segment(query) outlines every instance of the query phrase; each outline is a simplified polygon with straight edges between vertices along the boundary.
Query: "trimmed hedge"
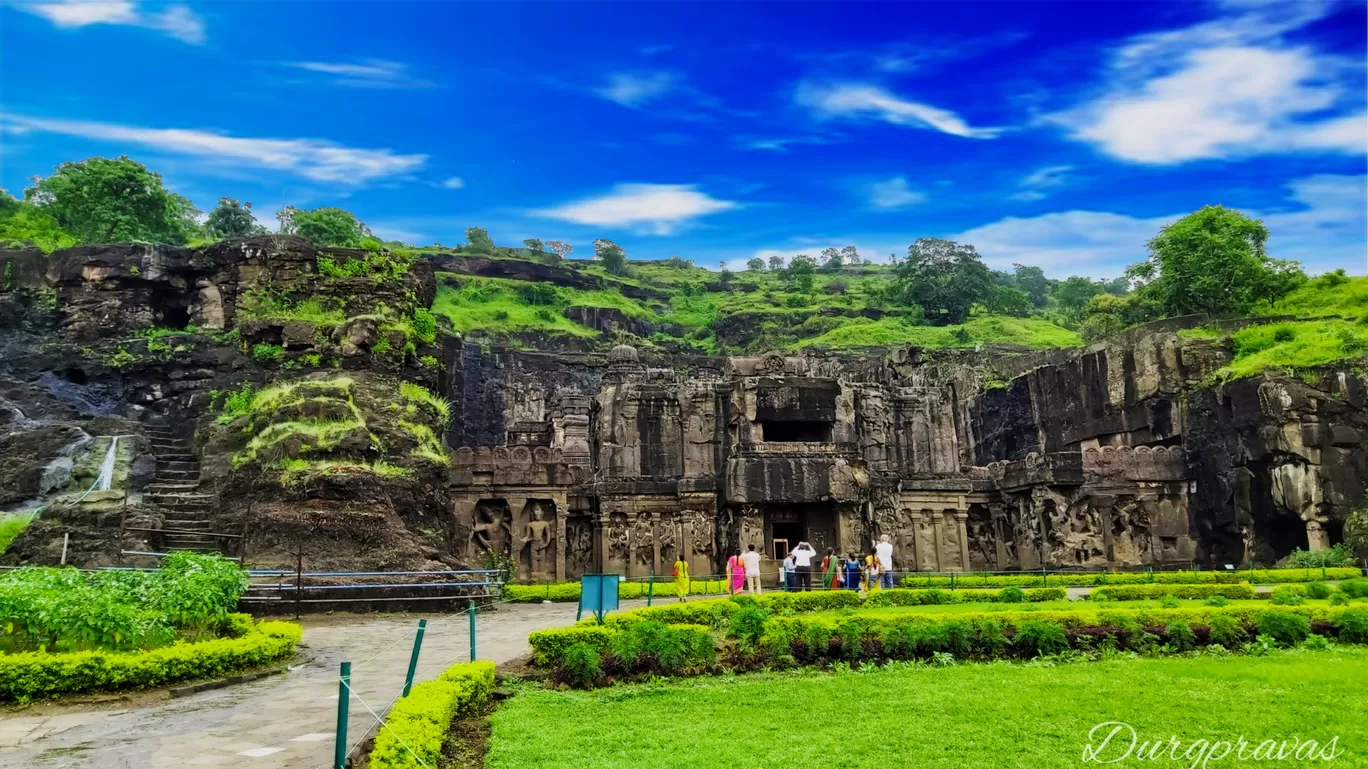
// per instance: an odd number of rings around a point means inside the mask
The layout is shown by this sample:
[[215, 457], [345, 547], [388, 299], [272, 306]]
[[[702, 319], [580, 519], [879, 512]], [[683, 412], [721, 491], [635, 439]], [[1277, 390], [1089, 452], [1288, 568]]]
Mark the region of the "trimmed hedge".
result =
[[1280, 584], [1353, 579], [1362, 575], [1358, 568], [1299, 568], [1229, 571], [1182, 571], [1160, 572], [1010, 574], [972, 573], [958, 574], [954, 576], [909, 574], [901, 579], [900, 586], [910, 588], [952, 587], [959, 588], [994, 587], [1077, 586], [1148, 584], [1232, 584], [1242, 582], [1257, 584]]
[[[579, 602], [581, 587], [579, 582], [566, 582], [526, 585], [508, 584], [503, 587], [503, 598], [511, 602], [539, 603], [548, 600], [552, 602]], [[727, 580], [691, 580], [689, 595], [717, 595], [730, 593]], [[647, 582], [632, 582], [620, 581], [618, 586], [620, 600], [647, 598]], [[673, 581], [658, 580], [654, 583], [653, 596], [660, 600], [675, 597]]]
[[292, 653], [302, 636], [302, 628], [292, 623], [265, 620], [241, 636], [190, 643], [182, 642], [144, 652], [116, 652], [88, 651], [68, 653], [32, 652], [0, 656], [0, 702], [19, 702], [65, 695], [122, 690], [146, 689], [185, 681], [218, 677], [235, 673], [280, 659]]
[[1255, 599], [1257, 594], [1253, 586], [1248, 584], [1208, 584], [1204, 585], [1170, 584], [1107, 586], [1095, 588], [1091, 593], [1092, 596], [1105, 595], [1116, 601], [1141, 600], [1165, 596], [1171, 596], [1182, 599], [1203, 599], [1215, 596], [1220, 596], [1230, 599]]
[[386, 727], [378, 732], [369, 759], [371, 769], [414, 769], [437, 766], [440, 754], [454, 718], [484, 704], [493, 688], [495, 664], [486, 660], [452, 665], [435, 680], [416, 684], [408, 695], [397, 702], [386, 717]]

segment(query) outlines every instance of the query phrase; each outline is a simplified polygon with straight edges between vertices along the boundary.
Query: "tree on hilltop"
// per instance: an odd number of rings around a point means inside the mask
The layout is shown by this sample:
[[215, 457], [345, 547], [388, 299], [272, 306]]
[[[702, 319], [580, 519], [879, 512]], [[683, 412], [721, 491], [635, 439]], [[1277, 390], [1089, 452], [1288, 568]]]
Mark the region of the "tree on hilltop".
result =
[[546, 246], [554, 256], [552, 263], [557, 263], [564, 260], [573, 250], [572, 246], [562, 241], [556, 240], [546, 242]]
[[765, 270], [765, 264], [764, 260], [758, 257], [754, 257], [747, 261], [747, 271], [757, 272]]
[[321, 207], [310, 210], [288, 207], [281, 213], [287, 213], [292, 232], [321, 246], [356, 248], [363, 247], [367, 238], [371, 236], [369, 229], [351, 212], [335, 207]]
[[610, 273], [616, 275], [623, 275], [627, 273], [627, 261], [624, 250], [614, 242], [608, 239], [599, 239], [594, 241], [593, 246], [596, 258], [602, 261], [606, 270]]
[[48, 178], [32, 177], [33, 185], [25, 190], [25, 200], [53, 218], [59, 227], [84, 243], [139, 242], [182, 244], [199, 228], [194, 219], [198, 212], [188, 199], [164, 189], [162, 177], [124, 155], [116, 159], [94, 157], [83, 161], [62, 163]]
[[251, 212], [252, 205], [250, 202], [242, 203], [235, 199], [223, 197], [209, 214], [205, 224], [206, 231], [215, 238], [222, 239], [263, 234], [267, 231], [257, 223]]
[[494, 243], [485, 229], [478, 227], [470, 227], [465, 232], [468, 244], [464, 250], [468, 252], [484, 254], [492, 254], [494, 249]]
[[778, 255], [773, 255], [768, 258], [768, 266], [771, 271], [778, 271], [784, 269], [784, 258]]
[[531, 251], [541, 253], [539, 252], [544, 252], [544, 244], [540, 239], [534, 238], [523, 239], [523, 244], [525, 248]]
[[990, 273], [973, 246], [935, 238], [920, 238], [909, 247], [906, 259], [895, 268], [893, 293], [907, 303], [921, 306], [929, 318], [938, 316], [949, 324], [963, 323], [968, 317], [973, 304], [986, 300], [992, 288]]

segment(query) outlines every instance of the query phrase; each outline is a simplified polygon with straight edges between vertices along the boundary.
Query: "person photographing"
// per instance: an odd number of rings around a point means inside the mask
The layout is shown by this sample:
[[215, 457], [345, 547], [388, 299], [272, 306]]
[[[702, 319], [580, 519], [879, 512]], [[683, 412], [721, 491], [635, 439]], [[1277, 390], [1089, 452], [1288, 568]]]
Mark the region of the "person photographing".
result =
[[802, 540], [797, 547], [792, 551], [795, 561], [799, 591], [809, 591], [811, 584], [811, 568], [812, 560], [817, 554], [808, 542]]

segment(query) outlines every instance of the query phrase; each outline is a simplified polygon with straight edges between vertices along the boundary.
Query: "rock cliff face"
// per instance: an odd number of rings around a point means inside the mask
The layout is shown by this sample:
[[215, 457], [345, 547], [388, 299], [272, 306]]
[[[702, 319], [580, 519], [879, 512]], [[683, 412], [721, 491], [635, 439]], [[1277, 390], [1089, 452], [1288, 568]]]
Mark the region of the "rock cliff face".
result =
[[[1312, 382], [1272, 374], [1222, 385], [1209, 383], [1231, 353], [1216, 343], [1180, 336], [1181, 319], [1134, 331], [1110, 345], [1070, 351], [896, 349], [860, 356], [815, 353], [713, 358], [586, 344], [584, 352], [508, 350], [419, 331], [435, 290], [434, 271], [489, 276], [530, 269], [551, 282], [604, 280], [548, 265], [454, 255], [412, 260], [368, 252], [317, 248], [299, 238], [261, 236], [191, 250], [137, 245], [85, 247], [54, 253], [0, 251], [10, 279], [0, 295], [0, 458], [11, 470], [0, 483], [0, 509], [48, 508], [5, 558], [49, 560], [64, 532], [80, 540], [75, 557], [98, 564], [177, 546], [221, 549], [263, 566], [295, 563], [380, 569], [511, 559], [522, 579], [568, 579], [595, 571], [661, 575], [682, 554], [698, 575], [716, 572], [730, 550], [752, 544], [774, 559], [802, 540], [841, 552], [866, 551], [880, 534], [893, 537], [898, 569], [937, 570], [1273, 562], [1295, 549], [1333, 545], [1368, 484], [1368, 414], [1363, 377], [1349, 369], [1323, 371]], [[574, 320], [609, 337], [650, 331], [629, 315], [578, 308]], [[90, 490], [111, 455], [114, 479], [108, 490]]]

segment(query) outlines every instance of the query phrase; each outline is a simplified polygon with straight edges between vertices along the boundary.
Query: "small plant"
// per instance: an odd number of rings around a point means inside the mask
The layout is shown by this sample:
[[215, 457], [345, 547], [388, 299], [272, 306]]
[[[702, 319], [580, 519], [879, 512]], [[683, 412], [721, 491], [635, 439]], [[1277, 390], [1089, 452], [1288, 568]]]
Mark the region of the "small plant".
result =
[[1229, 605], [1229, 599], [1223, 596], [1215, 595], [1207, 598], [1204, 602], [1205, 605], [1215, 607], [1223, 607]]
[[1210, 619], [1209, 636], [1211, 642], [1225, 647], [1229, 649], [1234, 648], [1245, 641], [1248, 636], [1241, 622], [1235, 617], [1225, 614], [1217, 614]]
[[947, 652], [937, 652], [932, 655], [930, 662], [934, 667], [952, 667], [956, 665], [957, 661], [954, 654]]
[[1101, 593], [1094, 592], [1090, 595], [1090, 599], [1095, 603], [1109, 603], [1114, 601], [1113, 597], [1105, 592]]
[[413, 329], [419, 340], [425, 344], [434, 344], [436, 340], [436, 318], [427, 308], [419, 307], [414, 310], [412, 320]]
[[1339, 630], [1339, 637], [1341, 641], [1352, 643], [1368, 643], [1368, 610], [1360, 608], [1354, 608], [1342, 612], [1335, 623]]
[[1309, 621], [1305, 616], [1282, 610], [1267, 610], [1259, 613], [1255, 620], [1260, 636], [1268, 636], [1281, 645], [1293, 646], [1305, 639], [1310, 634], [1310, 626]]
[[252, 357], [259, 362], [277, 362], [281, 360], [284, 354], [284, 350], [282, 346], [273, 344], [261, 343], [252, 346]]
[[217, 420], [219, 424], [226, 424], [230, 423], [240, 416], [248, 414], [256, 394], [255, 387], [249, 382], [243, 382], [240, 388], [235, 391], [229, 391], [224, 397], [221, 413]]
[[1169, 609], [1175, 609], [1181, 606], [1180, 600], [1174, 596], [1170, 595], [1161, 596], [1159, 603], [1162, 608]]
[[728, 633], [747, 647], [753, 646], [763, 634], [765, 629], [765, 623], [769, 615], [765, 610], [755, 607], [744, 607], [731, 614]]
[[1028, 599], [1027, 594], [1020, 588], [1013, 586], [1003, 588], [999, 591], [998, 600], [1004, 603], [1025, 603]]
[[419, 363], [426, 368], [437, 368], [439, 365], [439, 361], [435, 356], [429, 355], [425, 355], [419, 358]]
[[592, 688], [601, 676], [602, 672], [599, 653], [587, 643], [581, 641], [570, 646], [565, 652], [562, 664], [562, 675], [571, 686], [584, 689]]
[[1325, 637], [1317, 634], [1310, 634], [1302, 644], [1301, 648], [1313, 651], [1324, 651], [1332, 649], [1334, 645], [1332, 641]]
[[1305, 589], [1306, 596], [1313, 599], [1323, 600], [1329, 598], [1332, 592], [1330, 587], [1324, 583], [1319, 581], [1306, 584]]
[[1178, 621], [1170, 624], [1166, 627], [1165, 632], [1171, 644], [1181, 651], [1189, 651], [1195, 648], [1197, 644], [1197, 638], [1191, 627], [1185, 622]]
[[382, 336], [376, 344], [372, 346], [371, 351], [373, 355], [383, 355], [389, 352], [392, 348], [392, 346], [388, 336]]
[[1297, 589], [1290, 585], [1285, 585], [1274, 588], [1271, 594], [1270, 602], [1275, 605], [1286, 606], [1292, 606], [1304, 604], [1305, 599]]
[[1342, 606], [1350, 604], [1350, 599], [1342, 593], [1336, 592], [1330, 596], [1328, 603], [1332, 606]]
[[1033, 653], [1034, 657], [1056, 654], [1068, 647], [1068, 641], [1062, 626], [1057, 623], [1033, 620], [1023, 623], [1012, 640], [1013, 645]]
[[1352, 579], [1341, 582], [1339, 586], [1339, 592], [1348, 598], [1352, 599], [1359, 598], [1368, 598], [1368, 579]]

